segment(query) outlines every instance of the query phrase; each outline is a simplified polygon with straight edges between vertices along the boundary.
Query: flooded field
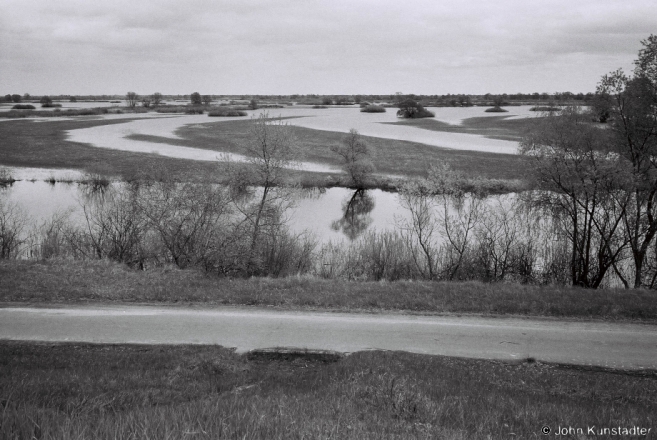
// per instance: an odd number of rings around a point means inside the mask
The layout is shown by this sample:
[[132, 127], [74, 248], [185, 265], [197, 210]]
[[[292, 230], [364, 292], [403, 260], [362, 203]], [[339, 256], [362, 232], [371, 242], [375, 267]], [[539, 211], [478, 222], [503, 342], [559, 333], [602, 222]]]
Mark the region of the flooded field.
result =
[[[433, 146], [453, 149], [512, 154], [517, 152], [518, 142], [490, 139], [480, 135], [432, 131], [411, 126], [390, 124], [399, 120], [396, 116], [395, 109], [390, 109], [385, 113], [362, 113], [357, 107], [320, 109], [293, 107], [268, 110], [270, 117], [292, 118], [287, 121], [293, 125], [312, 129], [345, 133], [352, 129], [358, 130], [362, 135], [389, 139], [411, 141]], [[175, 131], [181, 127], [194, 124], [219, 124], [245, 117], [232, 117], [212, 119], [204, 115], [182, 115], [178, 116], [151, 116], [120, 124], [73, 130], [68, 131], [70, 141], [87, 143], [96, 147], [156, 154], [171, 157], [208, 161], [217, 160], [217, 154], [211, 151], [188, 148], [169, 144], [128, 139], [125, 137], [136, 134], [179, 139]], [[499, 116], [499, 114], [485, 113], [483, 106], [468, 108], [433, 108], [437, 120], [455, 125], [469, 117]], [[535, 116], [534, 112], [529, 112], [529, 106], [512, 107], [504, 116], [519, 118]], [[308, 171], [327, 172], [336, 171], [328, 167], [312, 163], [302, 163], [300, 168]], [[259, 115], [263, 110], [248, 111], [250, 117]], [[231, 159], [244, 160], [235, 154]]]
[[[376, 190], [369, 190], [365, 195], [367, 200], [366, 209], [361, 209], [345, 222], [345, 207], [355, 192], [344, 188], [332, 188], [324, 190], [301, 190], [294, 193], [294, 206], [285, 214], [289, 219], [289, 227], [293, 233], [309, 232], [322, 242], [336, 242], [358, 237], [368, 231], [382, 231], [394, 229], [396, 220], [402, 219], [406, 214], [399, 204], [397, 194]], [[74, 222], [83, 222], [82, 204], [91, 196], [89, 187], [85, 184], [69, 183], [57, 183], [53, 184], [43, 181], [19, 181], [10, 186], [0, 188], [0, 200], [18, 204], [33, 222], [38, 224], [48, 220], [58, 213], [68, 213]]]

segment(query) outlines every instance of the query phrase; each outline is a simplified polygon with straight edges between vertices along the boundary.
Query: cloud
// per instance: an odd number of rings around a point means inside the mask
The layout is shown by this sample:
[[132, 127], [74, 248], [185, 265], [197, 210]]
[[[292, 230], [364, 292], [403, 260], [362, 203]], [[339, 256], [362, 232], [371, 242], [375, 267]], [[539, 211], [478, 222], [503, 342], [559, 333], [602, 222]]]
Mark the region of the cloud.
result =
[[[136, 83], [122, 88], [152, 87], [169, 94], [202, 87], [210, 93], [291, 93], [296, 92], [315, 93], [389, 93], [402, 89], [422, 93], [457, 92], [441, 87], [464, 87], [457, 91], [474, 93], [513, 84], [527, 91], [550, 90], [562, 83], [564, 89], [593, 90], [598, 77], [614, 67], [630, 67], [642, 40], [657, 28], [653, 0], [630, 1], [602, 0], [546, 0], [539, 2], [514, 0], [451, 2], [420, 0], [410, 3], [387, 0], [244, 0], [236, 1], [183, 0], [154, 0], [97, 2], [82, 0], [4, 0], [0, 12], [0, 67], [7, 87], [33, 90], [75, 88], [81, 84], [67, 83], [63, 74], [58, 82], [51, 82], [54, 71], [82, 71], [99, 82], [85, 81], [86, 94], [120, 87], [125, 80]], [[559, 75], [559, 65], [564, 73], [586, 67], [573, 77], [547, 78], [545, 71]], [[25, 70], [40, 64], [42, 73], [25, 76]]]

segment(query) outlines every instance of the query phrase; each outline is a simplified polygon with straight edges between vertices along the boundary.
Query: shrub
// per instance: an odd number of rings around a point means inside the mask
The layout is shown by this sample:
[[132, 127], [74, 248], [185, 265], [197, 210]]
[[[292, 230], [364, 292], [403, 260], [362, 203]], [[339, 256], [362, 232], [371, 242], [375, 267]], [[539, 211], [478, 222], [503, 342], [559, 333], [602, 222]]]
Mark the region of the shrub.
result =
[[243, 116], [247, 116], [247, 112], [240, 110], [233, 109], [227, 108], [217, 108], [219, 109], [214, 109], [208, 112], [208, 116], [213, 117], [228, 117]]
[[408, 99], [403, 101], [398, 104], [399, 109], [397, 112], [397, 117], [410, 118], [416, 118], [435, 117], [434, 113], [425, 109], [422, 105], [415, 101], [410, 99]]
[[383, 106], [371, 104], [361, 108], [360, 112], [375, 113], [381, 113], [386, 112], [386, 110]]
[[492, 107], [485, 110], [485, 112], [507, 112], [509, 111], [498, 106], [494, 106], [496, 107]]
[[325, 109], [329, 108], [325, 105], [315, 105], [311, 107], [314, 109]]
[[17, 104], [13, 106], [12, 109], [19, 110], [34, 110], [35, 108], [35, 106], [28, 104]]

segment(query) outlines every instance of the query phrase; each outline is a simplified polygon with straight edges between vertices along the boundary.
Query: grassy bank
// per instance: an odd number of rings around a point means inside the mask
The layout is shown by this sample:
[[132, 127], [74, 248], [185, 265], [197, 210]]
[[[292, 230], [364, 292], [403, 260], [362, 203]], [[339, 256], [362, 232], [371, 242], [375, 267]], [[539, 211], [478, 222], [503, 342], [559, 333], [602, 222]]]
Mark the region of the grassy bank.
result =
[[514, 315], [543, 317], [657, 322], [657, 291], [644, 290], [605, 289], [591, 290], [560, 286], [535, 286], [515, 284], [488, 284], [476, 282], [354, 282], [300, 277], [280, 278], [225, 279], [204, 275], [193, 270], [159, 269], [136, 271], [119, 264], [105, 261], [86, 261], [52, 260], [41, 262], [0, 260], [0, 301], [41, 303], [110, 302], [141, 303], [272, 306], [289, 309], [318, 309], [342, 311], [356, 311], [473, 314], [509, 316]]
[[[534, 362], [508, 363], [389, 352], [362, 352], [340, 359], [306, 356], [291, 357], [245, 356], [217, 346], [150, 346], [22, 343], [0, 342], [0, 397], [3, 407], [0, 417], [0, 437], [38, 439], [84, 438], [105, 439], [128, 438], [160, 439], [217, 438], [262, 439], [306, 438], [372, 439], [393, 438], [491, 439], [512, 438], [553, 438], [556, 427], [630, 427], [635, 426], [655, 429], [657, 404], [657, 375], [649, 372], [630, 374], [608, 371], [588, 371]], [[541, 435], [543, 425], [552, 428], [552, 436]]]

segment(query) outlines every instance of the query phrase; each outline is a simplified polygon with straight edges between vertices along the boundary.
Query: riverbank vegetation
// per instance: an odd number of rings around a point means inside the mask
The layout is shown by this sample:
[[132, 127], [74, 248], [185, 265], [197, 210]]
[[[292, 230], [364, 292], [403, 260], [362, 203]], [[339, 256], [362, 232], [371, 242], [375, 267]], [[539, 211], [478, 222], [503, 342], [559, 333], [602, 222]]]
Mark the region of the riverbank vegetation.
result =
[[140, 271], [109, 260], [72, 260], [65, 257], [36, 261], [0, 259], [0, 301], [7, 303], [35, 304], [44, 303], [120, 303], [179, 304], [210, 306], [254, 306], [296, 310], [328, 310], [344, 312], [396, 312], [430, 314], [468, 314], [490, 316], [516, 316], [657, 323], [657, 291], [641, 289], [601, 289], [595, 290], [555, 285], [541, 286], [511, 283], [400, 281], [391, 282], [355, 281], [306, 275], [281, 278], [219, 278], [198, 270], [180, 269], [171, 265]]
[[315, 438], [368, 439], [393, 438], [440, 438], [449, 439], [542, 437], [541, 428], [548, 425], [554, 433], [559, 426], [652, 427], [657, 406], [657, 378], [653, 372], [623, 372], [545, 364], [530, 359], [513, 363], [391, 352], [369, 351], [344, 356], [298, 352], [282, 356], [256, 352], [241, 355], [220, 346], [169, 346], [4, 342], [0, 344], [0, 397], [4, 406], [0, 418], [0, 435], [4, 438], [85, 438], [104, 439], [127, 438], [235, 438], [252, 439]]

